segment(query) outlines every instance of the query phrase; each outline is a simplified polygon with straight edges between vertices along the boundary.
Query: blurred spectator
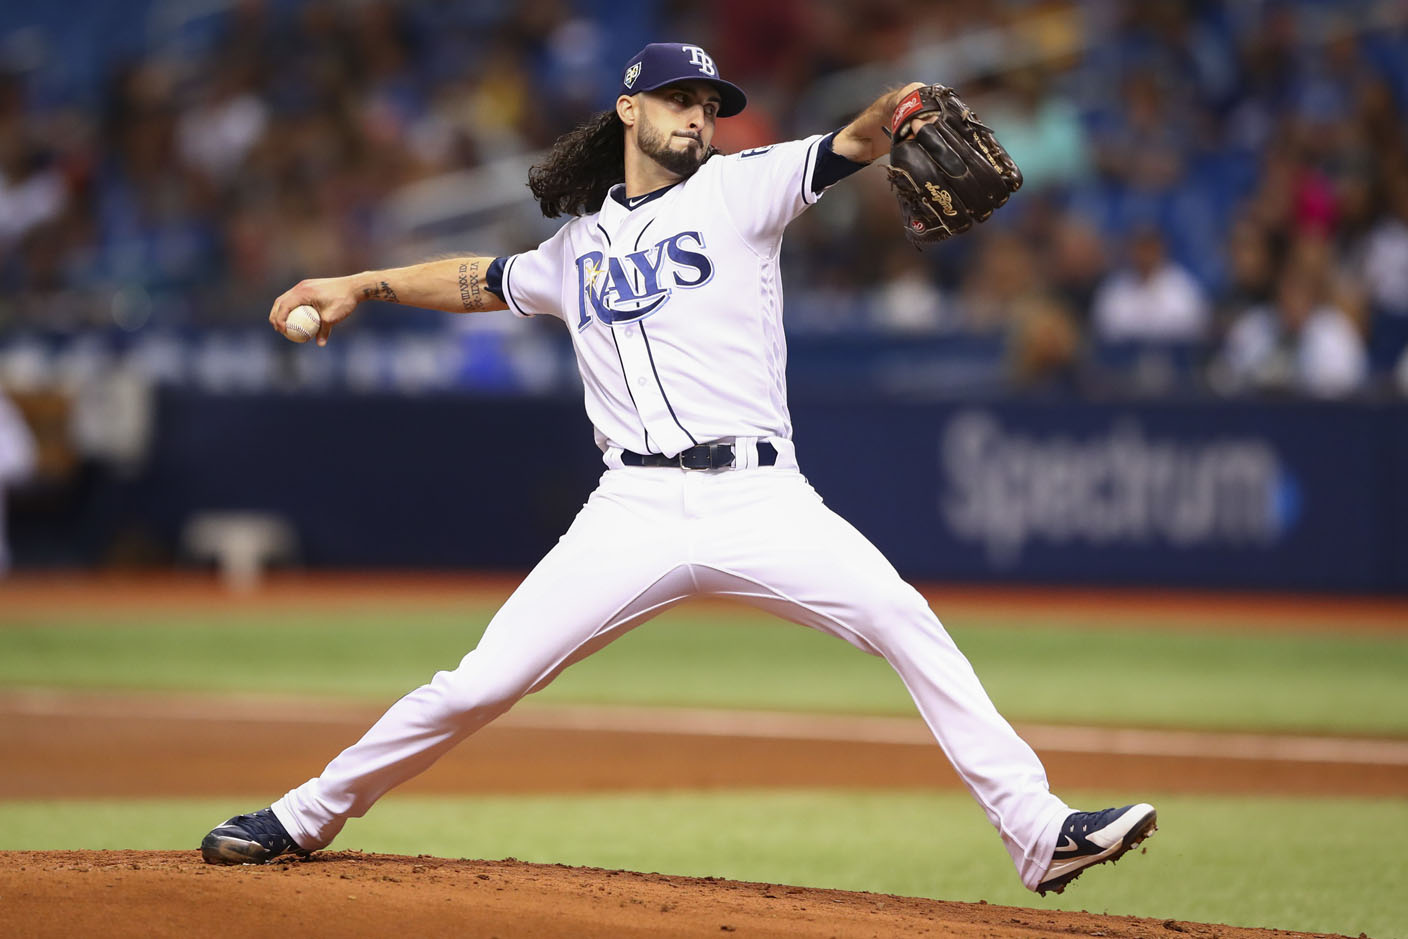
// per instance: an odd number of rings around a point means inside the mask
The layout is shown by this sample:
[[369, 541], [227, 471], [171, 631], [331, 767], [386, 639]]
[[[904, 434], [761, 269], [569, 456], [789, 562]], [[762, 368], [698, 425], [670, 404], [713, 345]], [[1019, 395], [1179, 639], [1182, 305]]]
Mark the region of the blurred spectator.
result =
[[1002, 93], [989, 104], [985, 103], [979, 108], [982, 119], [995, 129], [1002, 143], [1024, 174], [1024, 188], [1038, 192], [1048, 186], [1070, 185], [1080, 181], [1091, 170], [1085, 131], [1074, 103], [1067, 97], [1057, 94], [1051, 76], [1036, 67], [1014, 72]]
[[804, 0], [771, 0], [767, 3], [759, 3], [754, 0], [722, 0], [715, 7], [714, 15], [718, 21], [717, 40], [710, 46], [727, 66], [734, 81], [741, 81], [745, 88], [771, 78], [793, 95], [800, 90], [798, 80], [806, 75], [811, 52], [812, 4]]
[[1352, 276], [1336, 249], [1335, 243], [1329, 235], [1307, 234], [1295, 240], [1287, 251], [1284, 267], [1305, 273], [1312, 284], [1318, 285], [1319, 294], [1324, 303], [1340, 311], [1360, 335], [1366, 334], [1370, 327], [1370, 316], [1363, 287], [1358, 278]]
[[1289, 93], [1295, 82], [1296, 66], [1304, 60], [1298, 53], [1296, 12], [1288, 6], [1269, 6], [1263, 16], [1243, 16], [1238, 44], [1241, 85], [1224, 125], [1227, 141], [1232, 147], [1250, 151], [1259, 150], [1266, 145], [1280, 113], [1288, 106]]
[[218, 74], [201, 102], [183, 113], [178, 120], [177, 139], [181, 155], [187, 164], [203, 171], [213, 180], [224, 181], [235, 172], [262, 135], [268, 123], [267, 107], [254, 93], [250, 81], [238, 70]]
[[978, 255], [963, 283], [958, 307], [964, 318], [955, 322], [972, 334], [999, 336], [1005, 345], [1008, 379], [1016, 390], [1028, 391], [1074, 391], [1081, 340], [1080, 323], [1057, 293], [1050, 288], [1029, 242], [1010, 229], [995, 229], [977, 238]]
[[25, 480], [34, 470], [36, 463], [36, 447], [34, 438], [23, 417], [6, 396], [0, 390], [0, 576], [4, 576], [10, 566], [10, 557], [6, 534], [6, 489]]
[[1184, 173], [1189, 136], [1185, 112], [1169, 106], [1159, 80], [1154, 73], [1142, 71], [1131, 74], [1124, 82], [1122, 107], [1097, 134], [1096, 159], [1103, 173], [1112, 180], [1127, 185], [1137, 191], [1161, 191], [1173, 186]]
[[[790, 330], [969, 331], [1011, 340], [1014, 382], [1061, 374], [1067, 347], [1217, 337], [1252, 308], [1276, 309], [1277, 271], [1287, 264], [1313, 267], [1321, 300], [1371, 338], [1371, 367], [1385, 377], [1408, 344], [1394, 327], [1408, 318], [1408, 35], [1372, 0], [1342, 2], [1045, 4], [1023, 0], [725, 3], [711, 15], [687, 4], [629, 0], [630, 28], [606, 19], [612, 4], [533, 0], [510, 4], [238, 0], [184, 24], [178, 37], [135, 29], [149, 43], [86, 44], [82, 30], [65, 38], [62, 16], [41, 28], [48, 48], [73, 50], [67, 61], [31, 58], [22, 71], [0, 76], [0, 347], [27, 334], [119, 329], [137, 348], [155, 336], [182, 343], [187, 362], [205, 345], [201, 329], [258, 326], [270, 298], [310, 271], [351, 271], [492, 242], [506, 252], [538, 243], [537, 219], [503, 215], [492, 193], [468, 192], [458, 173], [491, 163], [518, 187], [525, 159], [587, 113], [611, 105], [620, 57], [661, 35], [701, 41], [751, 97], [747, 112], [719, 125], [718, 145], [730, 152], [836, 127], [856, 105], [845, 89], [869, 83], [849, 68], [926, 72], [957, 85], [1018, 159], [1028, 183], [993, 222], [922, 257], [905, 248], [883, 174], [873, 171], [802, 216], [782, 250], [790, 278], [803, 286], [788, 307]], [[1164, 239], [1127, 238], [1133, 219], [1157, 226]], [[443, 325], [401, 309], [388, 324]], [[1109, 276], [1109, 262], [1126, 244], [1130, 267]], [[408, 198], [407, 186], [422, 182], [437, 198]], [[138, 18], [146, 5], [113, 3]]]
[[1066, 306], [1084, 320], [1094, 306], [1096, 293], [1108, 270], [1105, 244], [1095, 226], [1084, 218], [1076, 215], [1069, 215], [1059, 220], [1048, 237], [1050, 246], [1046, 257], [1047, 275], [1053, 289]]
[[1304, 235], [1327, 236], [1334, 231], [1339, 220], [1339, 207], [1333, 182], [1323, 170], [1307, 159], [1301, 148], [1288, 139], [1281, 139], [1269, 152], [1261, 167], [1260, 185], [1247, 205], [1248, 215], [1265, 230], [1277, 233], [1282, 238], [1291, 239]]
[[1163, 237], [1153, 228], [1144, 228], [1135, 233], [1129, 244], [1129, 265], [1113, 273], [1098, 288], [1094, 299], [1093, 323], [1097, 339], [1108, 341], [1169, 341], [1188, 342], [1206, 339], [1210, 323], [1210, 311], [1202, 290], [1187, 270], [1165, 256]]
[[1044, 283], [1032, 247], [1016, 233], [1007, 229], [997, 228], [973, 235], [978, 260], [969, 267], [961, 288], [960, 306], [964, 328], [974, 333], [1003, 333], [1008, 330], [1019, 307], [1034, 298], [1046, 299], [1049, 294]]
[[1263, 305], [1270, 302], [1275, 272], [1275, 264], [1270, 239], [1264, 229], [1249, 217], [1242, 217], [1235, 222], [1229, 235], [1227, 246], [1227, 283], [1220, 298], [1220, 316], [1224, 330], [1236, 316], [1250, 307]]
[[896, 252], [887, 259], [885, 276], [875, 294], [872, 306], [873, 321], [881, 330], [889, 332], [922, 333], [952, 330], [957, 325], [952, 313], [918, 252]]
[[1081, 342], [1078, 323], [1065, 306], [1054, 297], [1033, 296], [1020, 303], [1014, 312], [1008, 338], [1009, 378], [1019, 391], [1078, 391]]
[[474, 85], [469, 94], [470, 121], [477, 139], [489, 158], [514, 154], [525, 149], [524, 131], [532, 104], [532, 83], [527, 63], [519, 51], [512, 48], [498, 48], [490, 53], [485, 64], [484, 73]]
[[1214, 369], [1214, 382], [1226, 391], [1255, 390], [1305, 393], [1319, 397], [1341, 397], [1363, 386], [1368, 374], [1367, 356], [1362, 337], [1344, 312], [1326, 301], [1326, 287], [1314, 272], [1289, 265], [1277, 282], [1274, 305], [1250, 309], [1234, 323]]
[[1370, 301], [1377, 311], [1390, 315], [1408, 317], [1408, 180], [1398, 176], [1393, 186], [1388, 214], [1374, 225], [1367, 235], [1361, 250], [1360, 271]]
[[64, 208], [67, 196], [63, 178], [56, 168], [46, 164], [43, 154], [22, 138], [0, 141], [0, 253], [20, 241], [28, 232], [58, 217]]

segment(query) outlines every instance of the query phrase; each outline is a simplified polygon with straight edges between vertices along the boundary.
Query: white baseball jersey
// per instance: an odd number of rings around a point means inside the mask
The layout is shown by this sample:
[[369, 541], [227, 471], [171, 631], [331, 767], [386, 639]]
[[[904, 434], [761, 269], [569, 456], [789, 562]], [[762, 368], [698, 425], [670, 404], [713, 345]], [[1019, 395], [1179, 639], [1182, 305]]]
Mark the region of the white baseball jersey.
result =
[[538, 248], [509, 258], [503, 269], [502, 293], [511, 310], [521, 315], [551, 315], [563, 318], [570, 330], [585, 389], [586, 410], [597, 432], [597, 445], [672, 456], [696, 444], [729, 438], [772, 437], [790, 440], [791, 424], [786, 401], [783, 297], [778, 258], [784, 227], [818, 198], [813, 181], [821, 135], [710, 159], [687, 181], [626, 201], [619, 186], [596, 213], [571, 220]]
[[[572, 220], [538, 248], [494, 263], [488, 282], [519, 315], [560, 315], [571, 332], [585, 388], [586, 406], [609, 467], [571, 526], [495, 615], [479, 643], [458, 665], [398, 700], [361, 740], [344, 750], [318, 775], [273, 804], [273, 812], [297, 845], [309, 850], [329, 844], [348, 818], [363, 815], [378, 798], [568, 667], [661, 612], [695, 595], [731, 597], [882, 655], [895, 668], [943, 750], [1000, 834], [1024, 884], [1035, 889], [1047, 872], [1068, 807], [1050, 792], [1040, 760], [995, 709], [969, 665], [924, 600], [859, 532], [824, 505], [791, 460], [791, 427], [785, 397], [785, 358], [778, 259], [783, 229], [826, 185], [858, 166], [827, 152], [823, 136], [708, 160], [692, 178], [625, 203], [619, 186], [598, 213]], [[738, 460], [728, 467], [698, 472], [675, 466], [622, 465], [620, 449], [669, 455], [722, 438], [735, 438]], [[775, 440], [773, 463], [746, 459], [749, 442]]]

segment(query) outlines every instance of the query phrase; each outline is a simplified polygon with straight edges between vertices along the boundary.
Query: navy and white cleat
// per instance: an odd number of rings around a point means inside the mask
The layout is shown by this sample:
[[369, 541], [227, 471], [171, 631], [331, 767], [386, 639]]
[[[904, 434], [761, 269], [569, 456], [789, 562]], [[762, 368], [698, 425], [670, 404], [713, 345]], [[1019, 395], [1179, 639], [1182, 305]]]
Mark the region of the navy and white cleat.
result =
[[230, 865], [239, 864], [262, 864], [281, 856], [289, 854], [307, 856], [310, 852], [298, 846], [269, 807], [255, 812], [231, 818], [207, 834], [200, 846], [205, 863]]
[[1141, 803], [1097, 812], [1074, 812], [1066, 819], [1051, 862], [1036, 890], [1041, 895], [1051, 892], [1061, 893], [1067, 885], [1089, 867], [1116, 860], [1156, 831], [1157, 812], [1152, 805]]

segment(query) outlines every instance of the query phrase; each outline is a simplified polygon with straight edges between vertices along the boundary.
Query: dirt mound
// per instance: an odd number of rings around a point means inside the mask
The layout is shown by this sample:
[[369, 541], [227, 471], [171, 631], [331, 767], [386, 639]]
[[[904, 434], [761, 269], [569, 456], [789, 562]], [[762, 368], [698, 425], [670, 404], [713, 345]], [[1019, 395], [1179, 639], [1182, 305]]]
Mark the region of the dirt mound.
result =
[[174, 936], [304, 932], [352, 937], [398, 935], [480, 937], [568, 936], [572, 937], [685, 936], [854, 937], [928, 936], [989, 937], [1102, 936], [1111, 939], [1264, 939], [1311, 934], [939, 901], [874, 894], [505, 861], [458, 860], [327, 851], [304, 860], [287, 859], [262, 867], [211, 867], [194, 852], [86, 851], [80, 852], [0, 852], [0, 934], [18, 936]]

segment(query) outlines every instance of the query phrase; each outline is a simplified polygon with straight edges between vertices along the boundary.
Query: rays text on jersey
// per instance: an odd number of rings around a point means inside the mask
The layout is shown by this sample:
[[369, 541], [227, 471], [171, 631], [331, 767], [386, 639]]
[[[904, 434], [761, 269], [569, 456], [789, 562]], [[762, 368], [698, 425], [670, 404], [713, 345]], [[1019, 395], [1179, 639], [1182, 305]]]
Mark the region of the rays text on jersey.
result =
[[647, 248], [624, 255], [607, 255], [599, 251], [588, 251], [577, 258], [579, 311], [578, 330], [586, 329], [594, 319], [608, 326], [630, 323], [655, 313], [669, 301], [675, 289], [694, 289], [707, 283], [714, 277], [714, 262], [704, 253], [705, 243], [699, 231], [685, 231], [668, 237]]

